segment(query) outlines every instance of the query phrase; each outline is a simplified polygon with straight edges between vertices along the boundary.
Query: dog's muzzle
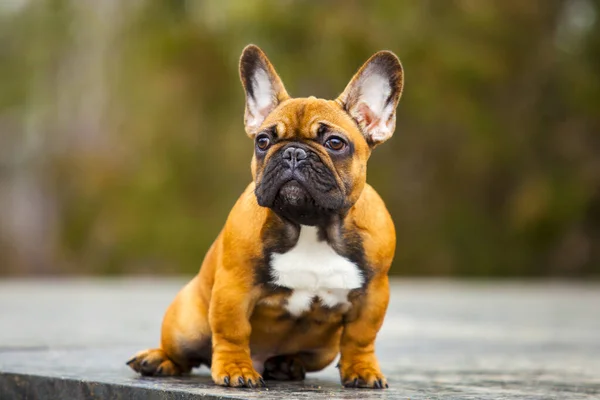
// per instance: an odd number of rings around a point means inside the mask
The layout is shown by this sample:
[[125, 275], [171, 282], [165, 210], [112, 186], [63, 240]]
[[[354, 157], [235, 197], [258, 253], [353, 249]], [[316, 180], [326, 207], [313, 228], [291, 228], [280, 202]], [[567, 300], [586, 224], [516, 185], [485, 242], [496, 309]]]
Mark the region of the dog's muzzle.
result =
[[255, 191], [259, 205], [271, 208], [281, 216], [305, 225], [314, 225], [324, 218], [340, 210], [344, 204], [344, 194], [338, 185], [333, 172], [322, 161], [319, 155], [308, 146], [300, 143], [290, 143], [282, 148], [271, 157], [264, 169], [260, 180]]

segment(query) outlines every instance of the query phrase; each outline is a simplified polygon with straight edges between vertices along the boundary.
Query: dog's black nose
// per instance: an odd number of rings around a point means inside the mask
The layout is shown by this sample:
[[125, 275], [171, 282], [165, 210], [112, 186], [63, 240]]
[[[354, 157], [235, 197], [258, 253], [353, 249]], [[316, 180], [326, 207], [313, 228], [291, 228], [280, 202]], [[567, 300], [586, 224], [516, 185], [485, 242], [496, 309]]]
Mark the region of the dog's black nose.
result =
[[297, 167], [300, 163], [308, 157], [306, 151], [298, 147], [291, 146], [284, 150], [283, 159], [290, 168], [293, 169]]

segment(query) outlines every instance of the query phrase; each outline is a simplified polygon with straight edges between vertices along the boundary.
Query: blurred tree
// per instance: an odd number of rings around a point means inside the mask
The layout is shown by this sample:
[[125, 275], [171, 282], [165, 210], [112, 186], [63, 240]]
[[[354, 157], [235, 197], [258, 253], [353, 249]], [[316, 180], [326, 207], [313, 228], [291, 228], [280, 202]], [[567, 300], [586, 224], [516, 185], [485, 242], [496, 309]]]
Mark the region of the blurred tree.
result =
[[204, 253], [224, 223], [228, 210], [250, 179], [251, 143], [242, 130], [243, 95], [237, 74], [237, 61], [244, 44], [257, 43], [268, 53], [292, 95], [334, 98], [366, 58], [379, 49], [391, 49], [401, 57], [406, 71], [406, 90], [399, 107], [396, 137], [376, 150], [369, 167], [369, 181], [381, 193], [396, 221], [399, 242], [393, 273], [416, 275], [503, 276], [591, 276], [600, 273], [600, 39], [600, 0], [393, 1], [362, 2], [358, 1], [186, 1], [80, 2], [76, 0], [13, 0], [0, 7], [0, 74], [4, 77], [0, 100], [0, 273], [83, 273], [196, 272]]

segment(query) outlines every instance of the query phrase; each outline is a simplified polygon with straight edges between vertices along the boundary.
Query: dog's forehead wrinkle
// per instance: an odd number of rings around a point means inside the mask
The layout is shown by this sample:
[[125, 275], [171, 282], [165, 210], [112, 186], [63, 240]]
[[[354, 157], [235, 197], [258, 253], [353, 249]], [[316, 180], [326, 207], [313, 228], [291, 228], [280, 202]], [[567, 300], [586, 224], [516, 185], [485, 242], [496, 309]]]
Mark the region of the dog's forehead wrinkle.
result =
[[302, 102], [304, 103], [300, 103], [299, 107], [297, 107], [296, 114], [296, 120], [299, 122], [303, 121], [305, 113], [306, 107], [306, 103]]
[[339, 108], [331, 104], [336, 104], [331, 101], [310, 97], [308, 98], [297, 98], [288, 100], [280, 105], [273, 118], [284, 123], [286, 136], [316, 138], [316, 132], [313, 127], [316, 122], [322, 121], [329, 125], [342, 126], [346, 122], [347, 117], [345, 112]]

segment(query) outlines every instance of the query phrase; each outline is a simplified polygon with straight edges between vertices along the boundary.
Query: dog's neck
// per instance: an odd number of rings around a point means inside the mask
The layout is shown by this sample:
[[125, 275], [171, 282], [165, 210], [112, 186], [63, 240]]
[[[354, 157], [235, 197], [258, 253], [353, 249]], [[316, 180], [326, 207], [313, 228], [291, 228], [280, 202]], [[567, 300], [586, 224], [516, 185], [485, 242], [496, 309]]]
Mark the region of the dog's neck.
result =
[[335, 213], [333, 213], [323, 217], [315, 225], [308, 225], [302, 224], [280, 215], [271, 210], [270, 214], [272, 214], [271, 218], [279, 221], [279, 223], [285, 226], [285, 229], [290, 237], [294, 242], [297, 241], [302, 227], [310, 227], [315, 228], [318, 233], [318, 240], [325, 241], [332, 243], [340, 243], [342, 231], [348, 217], [348, 209]]
[[[369, 280], [369, 273], [364, 256], [364, 250], [362, 244], [362, 240], [351, 219], [351, 212], [347, 212], [341, 215], [332, 216], [326, 223], [311, 227], [307, 227], [286, 219], [282, 218], [273, 212], [270, 212], [261, 238], [264, 244], [264, 251], [265, 261], [269, 260], [271, 254], [276, 253], [282, 254], [287, 252], [296, 246], [300, 237], [301, 230], [307, 228], [316, 232], [318, 241], [326, 243], [338, 254], [349, 259], [353, 262], [362, 270], [366, 280]], [[268, 270], [267, 275], [263, 277], [265, 282], [269, 281], [268, 276]]]

